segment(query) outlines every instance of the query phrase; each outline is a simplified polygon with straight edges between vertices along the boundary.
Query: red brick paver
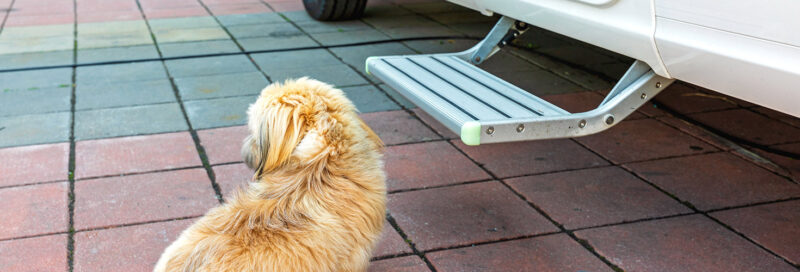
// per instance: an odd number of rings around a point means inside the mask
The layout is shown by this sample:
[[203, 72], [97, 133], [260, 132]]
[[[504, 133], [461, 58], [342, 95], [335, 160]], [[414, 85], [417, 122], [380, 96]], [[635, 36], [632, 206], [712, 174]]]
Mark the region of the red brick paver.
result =
[[705, 143], [653, 119], [636, 120], [624, 121], [608, 130], [597, 134], [576, 139], [599, 154], [616, 163], [622, 163], [683, 155], [687, 155], [717, 150], [715, 148]]
[[589, 271], [596, 272], [613, 270], [565, 234], [558, 234], [526, 239], [449, 250], [430, 253], [426, 256], [438, 271], [555, 271]]
[[770, 119], [760, 114], [744, 109], [730, 110], [706, 113], [702, 113], [690, 115], [690, 117], [708, 126], [736, 137], [752, 141], [758, 144], [767, 145], [796, 142], [800, 142], [800, 129], [789, 125], [785, 123]]
[[386, 145], [391, 145], [440, 139], [441, 138], [424, 125], [418, 120], [404, 111], [391, 111], [387, 112], [380, 112], [361, 114], [360, 116], [364, 121], [375, 133], [379, 135]]
[[201, 165], [194, 143], [188, 132], [116, 138], [76, 142], [76, 178], [82, 178], [132, 173]]
[[198, 136], [208, 158], [210, 164], [215, 164], [231, 162], [242, 162], [241, 149], [243, 141], [249, 133], [246, 126], [235, 126], [233, 127], [228, 127], [205, 130], [197, 131]]
[[769, 172], [733, 155], [725, 153], [717, 153], [705, 155], [661, 160], [639, 163], [629, 164], [625, 166], [661, 188], [681, 199], [689, 202], [699, 209], [706, 210], [788, 198], [800, 196], [800, 186]]
[[80, 181], [75, 183], [75, 228], [79, 230], [93, 228], [127, 224], [201, 215], [218, 203], [215, 199], [215, 194], [206, 173], [202, 168], [127, 176]]
[[68, 184], [63, 182], [35, 185], [0, 189], [0, 207], [4, 207], [0, 213], [0, 239], [4, 239], [60, 232], [65, 232], [68, 228]]
[[693, 215], [682, 217], [658, 220], [587, 230], [576, 232], [578, 237], [586, 240], [603, 256], [626, 271], [661, 271], [665, 272], [680, 271], [796, 271], [792, 266], [733, 233], [701, 215]]
[[447, 142], [440, 142], [422, 143], [388, 147], [385, 156], [385, 166], [387, 174], [387, 186], [390, 191], [436, 186], [470, 181], [485, 180], [491, 177]]
[[419, 257], [415, 256], [405, 256], [407, 257], [402, 257], [377, 261], [372, 262], [368, 270], [368, 271], [373, 272], [426, 272], [430, 271], [426, 265]]
[[241, 188], [246, 188], [248, 182], [253, 178], [254, 173], [255, 172], [242, 163], [234, 164], [215, 166], [213, 168], [217, 184], [219, 185], [222, 195], [226, 198], [231, 197], [236, 189]]
[[459, 141], [454, 141], [458, 147], [479, 163], [483, 164], [486, 168], [500, 178], [530, 174], [583, 168], [607, 165], [606, 161], [577, 144], [569, 140], [544, 140], [542, 141], [517, 142], [476, 146], [467, 146]]
[[653, 99], [659, 103], [673, 110], [680, 112], [684, 114], [689, 113], [705, 112], [729, 109], [738, 107], [737, 103], [725, 96], [718, 93], [708, 92], [702, 91], [695, 86], [691, 86], [686, 83], [678, 82], [673, 84]]
[[164, 249], [176, 239], [180, 233], [194, 221], [190, 219], [132, 226], [75, 233], [75, 246], [74, 271], [151, 271]]
[[800, 221], [800, 201], [791, 201], [750, 207], [730, 210], [712, 213], [712, 216], [730, 226], [737, 231], [742, 233], [751, 239], [787, 259], [796, 265], [800, 265]]
[[0, 149], [0, 187], [8, 186], [62, 180], [67, 180], [68, 176], [69, 144], [67, 143], [15, 147]]
[[654, 217], [664, 216], [692, 212], [688, 208], [623, 170], [616, 167], [604, 167], [606, 168], [590, 169], [573, 171], [519, 178], [508, 180], [509, 185], [547, 213], [554, 220], [562, 224], [569, 229], [588, 227]]
[[390, 222], [385, 222], [383, 227], [381, 239], [372, 254], [373, 258], [377, 258], [389, 256], [393, 256], [406, 253], [412, 253], [411, 249], [401, 236], [397, 232], [389, 223]]
[[[542, 96], [543, 99], [571, 113], [577, 113], [589, 111], [597, 108], [604, 98], [604, 96], [594, 92], [590, 92], [583, 92], [559, 94]], [[634, 112], [625, 119], [628, 120], [641, 119], [647, 117], [639, 112]]]
[[444, 125], [437, 121], [431, 116], [419, 108], [413, 109], [414, 114], [418, 116], [420, 120], [421, 120], [430, 127], [443, 137], [447, 139], [460, 139], [460, 136], [444, 126]]
[[557, 228], [497, 181], [393, 194], [389, 196], [389, 209], [399, 226], [419, 250], [428, 250], [483, 242], [507, 238], [511, 238], [557, 231]]
[[67, 271], [67, 235], [63, 234], [4, 241], [0, 242], [0, 271]]

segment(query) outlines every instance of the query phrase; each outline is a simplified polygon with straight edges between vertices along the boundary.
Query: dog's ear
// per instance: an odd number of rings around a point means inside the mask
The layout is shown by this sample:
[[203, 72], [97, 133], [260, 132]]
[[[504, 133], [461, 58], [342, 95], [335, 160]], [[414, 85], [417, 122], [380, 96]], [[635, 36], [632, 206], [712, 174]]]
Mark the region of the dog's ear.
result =
[[[260, 123], [254, 128], [258, 131], [250, 131], [254, 135], [251, 140], [254, 144], [256, 151], [260, 154], [251, 154], [249, 158], [251, 162], [248, 165], [254, 166], [257, 174], [275, 169], [285, 164], [289, 159], [294, 149], [300, 141], [305, 130], [306, 122], [306, 117], [301, 113], [301, 103], [287, 103], [277, 103], [270, 106], [265, 109], [260, 109]], [[249, 160], [245, 154], [245, 161]]]

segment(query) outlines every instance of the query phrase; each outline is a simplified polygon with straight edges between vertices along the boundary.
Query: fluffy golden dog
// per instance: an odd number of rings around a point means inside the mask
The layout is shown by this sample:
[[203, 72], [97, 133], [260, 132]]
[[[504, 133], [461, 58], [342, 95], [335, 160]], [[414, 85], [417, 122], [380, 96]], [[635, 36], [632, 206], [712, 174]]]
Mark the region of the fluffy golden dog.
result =
[[355, 108], [340, 90], [316, 80], [302, 78], [270, 85], [264, 89], [255, 103], [248, 110], [248, 125], [250, 134], [245, 140], [242, 151], [245, 162], [255, 170], [254, 178], [247, 188], [240, 191], [222, 205], [213, 209], [182, 233], [178, 239], [165, 250], [153, 271], [363, 271], [367, 268], [372, 250], [380, 235], [385, 215], [385, 177], [382, 167], [382, 142], [368, 126], [357, 116]]

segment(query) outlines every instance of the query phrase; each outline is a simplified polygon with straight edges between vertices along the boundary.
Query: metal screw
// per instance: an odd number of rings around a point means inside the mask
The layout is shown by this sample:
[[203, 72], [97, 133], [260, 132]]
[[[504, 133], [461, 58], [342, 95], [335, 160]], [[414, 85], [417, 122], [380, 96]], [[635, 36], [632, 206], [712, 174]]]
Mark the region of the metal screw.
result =
[[647, 94], [643, 93], [642, 93], [640, 97], [642, 99], [646, 99], [647, 98]]
[[493, 134], [495, 130], [494, 127], [488, 127], [486, 131], [487, 134], [491, 135]]
[[475, 59], [476, 62], [480, 62], [481, 58], [480, 56], [476, 56]]
[[584, 128], [586, 125], [587, 121], [584, 119], [585, 120], [580, 120], [579, 125], [580, 128]]
[[521, 124], [517, 126], [516, 131], [519, 133], [523, 132], [525, 128], [523, 124]]
[[662, 86], [661, 82], [657, 82], [655, 85], [656, 88], [660, 88]]
[[608, 115], [607, 117], [606, 115], [605, 123], [609, 125], [613, 124], [614, 122], [614, 117], [610, 115]]

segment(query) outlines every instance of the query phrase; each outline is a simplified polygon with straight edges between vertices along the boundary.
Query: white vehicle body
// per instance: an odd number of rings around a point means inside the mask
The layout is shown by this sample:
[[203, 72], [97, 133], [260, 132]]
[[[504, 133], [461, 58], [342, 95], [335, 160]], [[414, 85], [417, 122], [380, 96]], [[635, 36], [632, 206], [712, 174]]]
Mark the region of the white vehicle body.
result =
[[795, 116], [800, 117], [800, 14], [800, 0], [773, 0], [757, 1], [735, 0], [724, 1], [704, 0], [447, 0], [454, 3], [479, 11], [487, 15], [495, 13], [506, 16], [643, 61], [658, 75], [688, 82]]

